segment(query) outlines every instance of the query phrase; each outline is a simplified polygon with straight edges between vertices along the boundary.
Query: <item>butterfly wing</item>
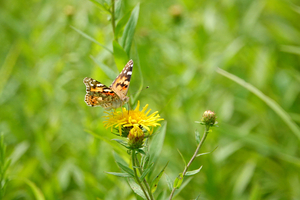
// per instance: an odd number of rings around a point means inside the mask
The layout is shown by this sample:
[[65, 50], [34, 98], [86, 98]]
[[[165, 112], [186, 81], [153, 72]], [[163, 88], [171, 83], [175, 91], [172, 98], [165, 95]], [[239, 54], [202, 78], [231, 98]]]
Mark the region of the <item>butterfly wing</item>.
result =
[[118, 95], [123, 101], [126, 97], [126, 95], [128, 91], [131, 77], [132, 73], [133, 66], [133, 62], [131, 59], [125, 66], [122, 71], [113, 82], [110, 87], [114, 92], [118, 94]]
[[120, 100], [119, 96], [110, 88], [106, 86], [98, 81], [91, 78], [85, 77], [87, 78], [84, 78], [83, 82], [86, 86], [86, 91], [85, 102], [90, 106], [101, 106], [105, 108], [106, 109], [111, 109], [112, 105], [112, 102]]

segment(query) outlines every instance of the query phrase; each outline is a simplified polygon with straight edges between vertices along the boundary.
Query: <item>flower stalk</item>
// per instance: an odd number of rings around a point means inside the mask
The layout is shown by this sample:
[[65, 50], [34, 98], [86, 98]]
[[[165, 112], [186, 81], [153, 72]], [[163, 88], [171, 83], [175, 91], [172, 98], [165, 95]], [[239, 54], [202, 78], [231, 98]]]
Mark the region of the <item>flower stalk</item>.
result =
[[[185, 175], [188, 170], [188, 169], [196, 157], [199, 151], [207, 136], [209, 132], [210, 126], [212, 125], [205, 125], [205, 129], [204, 134], [201, 140], [196, 149], [194, 154], [186, 166], [183, 172], [182, 173], [182, 177], [183, 179]], [[175, 187], [173, 187], [173, 188], [170, 195], [169, 200], [171, 200], [172, 199], [175, 192], [177, 188]]]
[[[153, 193], [152, 195], [151, 189], [148, 182], [147, 183], [146, 178], [144, 178], [143, 182], [147, 190], [151, 200], [154, 200]], [[135, 155], [136, 161], [137, 166], [138, 164], [138, 169], [141, 175], [142, 173], [143, 175], [143, 171], [137, 157]]]
[[134, 150], [132, 150], [132, 155], [131, 153], [132, 157], [131, 155], [132, 159], [132, 165], [134, 173], [135, 178], [137, 183], [138, 183], [142, 190], [147, 200], [150, 200], [150, 198], [149, 198], [147, 193], [144, 188], [144, 186], [143, 186], [137, 173], [136, 166], [136, 151]]

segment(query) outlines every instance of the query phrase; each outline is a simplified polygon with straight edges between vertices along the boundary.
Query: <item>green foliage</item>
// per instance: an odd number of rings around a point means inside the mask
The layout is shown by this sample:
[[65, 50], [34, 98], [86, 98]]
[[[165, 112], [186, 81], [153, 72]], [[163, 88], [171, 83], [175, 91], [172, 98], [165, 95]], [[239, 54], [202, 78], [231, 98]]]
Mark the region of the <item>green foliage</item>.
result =
[[[191, 177], [185, 177], [174, 199], [300, 199], [299, 151], [300, 97], [299, 51], [300, 47], [299, 1], [269, 1], [261, 0], [199, 1], [117, 1], [115, 5], [116, 26], [114, 35], [111, 25], [111, 1], [102, 0], [80, 1], [30, 1], [1, 1], [0, 6], [0, 131], [5, 136], [1, 141], [1, 199], [8, 199], [136, 199], [145, 198], [142, 191], [132, 178], [118, 178], [132, 176], [118, 169], [112, 152], [116, 151], [124, 161], [121, 165], [129, 168], [130, 160], [125, 148], [111, 140], [117, 137], [102, 125], [104, 109], [88, 107], [84, 102], [85, 88], [82, 82], [84, 77], [92, 77], [109, 86], [127, 60], [133, 59], [134, 67], [129, 92], [132, 104], [139, 100], [142, 106], [146, 104], [154, 111], [158, 110], [160, 114], [168, 123], [156, 130], [150, 142], [149, 152], [145, 151], [142, 179], [153, 180], [168, 160], [168, 166], [164, 171], [170, 178], [161, 178], [155, 193], [157, 198], [165, 199], [169, 192], [163, 193], [182, 171], [182, 160], [188, 160], [197, 146], [194, 135], [196, 128], [202, 136], [202, 131], [194, 121], [200, 121], [204, 109], [215, 111], [220, 127], [211, 132], [190, 169], [196, 169], [202, 166], [201, 171]], [[145, 91], [143, 84], [150, 87]]]

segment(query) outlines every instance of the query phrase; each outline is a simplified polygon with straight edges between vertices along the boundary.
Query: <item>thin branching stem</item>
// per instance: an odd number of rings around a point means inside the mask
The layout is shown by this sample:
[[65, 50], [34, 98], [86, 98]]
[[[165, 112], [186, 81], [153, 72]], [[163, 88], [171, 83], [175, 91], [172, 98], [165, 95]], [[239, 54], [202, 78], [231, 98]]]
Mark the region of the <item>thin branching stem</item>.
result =
[[134, 173], [135, 178], [137, 182], [141, 188], [143, 192], [144, 193], [146, 198], [148, 199], [146, 200], [150, 200], [150, 198], [149, 198], [147, 193], [144, 188], [144, 187], [141, 182], [139, 177], [138, 176], [136, 168], [136, 164], [135, 160], [136, 162], [135, 156], [136, 158], [135, 151], [136, 150], [132, 150], [132, 157], [131, 155], [132, 159], [132, 165]]
[[[143, 182], [146, 187], [147, 190], [151, 200], [154, 200], [153, 193], [152, 195], [151, 190], [149, 184], [146, 179], [145, 177], [143, 181]], [[143, 171], [141, 167], [137, 157], [135, 157], [136, 159], [136, 163], [138, 167], [139, 171], [142, 176], [143, 172]]]
[[[200, 149], [206, 138], [209, 131], [210, 126], [206, 124], [204, 134], [199, 144], [198, 145], [194, 154], [186, 166], [182, 174], [182, 177], [183, 179], [188, 169], [196, 157]], [[172, 191], [170, 195], [169, 200], [171, 200], [172, 199], [176, 189], [176, 187], [173, 187]]]

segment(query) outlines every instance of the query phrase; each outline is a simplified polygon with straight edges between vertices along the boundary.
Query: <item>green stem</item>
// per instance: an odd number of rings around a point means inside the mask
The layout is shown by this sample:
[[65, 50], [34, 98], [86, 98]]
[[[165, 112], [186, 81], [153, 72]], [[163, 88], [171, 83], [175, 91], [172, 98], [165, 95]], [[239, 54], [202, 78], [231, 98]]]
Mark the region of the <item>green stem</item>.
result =
[[149, 198], [147, 193], [144, 188], [144, 187], [140, 181], [140, 178], [139, 178], [137, 173], [135, 159], [136, 161], [135, 156], [135, 150], [132, 150], [132, 165], [134, 173], [135, 178], [137, 182], [141, 188], [143, 192], [144, 193], [146, 198], [148, 199], [146, 200], [150, 200], [150, 198]]
[[111, 17], [112, 27], [114, 36], [115, 38], [115, 0], [111, 0], [112, 5], [112, 9], [111, 14], [112, 15]]
[[[184, 170], [182, 174], [183, 179], [188, 169], [192, 163], [193, 161], [196, 157], [200, 149], [206, 138], [209, 131], [210, 126], [208, 125], [206, 125], [205, 128], [204, 134], [199, 144], [198, 145], [194, 154], [188, 163]], [[169, 200], [171, 200], [172, 199], [176, 189], [175, 186], [172, 190], [172, 191], [170, 195]]]
[[[146, 187], [147, 190], [151, 200], [154, 200], [154, 198], [150, 188], [149, 184], [146, 180], [146, 178], [144, 178], [143, 182]], [[136, 161], [140, 174], [143, 174], [143, 171], [141, 167], [137, 157], [135, 157], [136, 159]]]

